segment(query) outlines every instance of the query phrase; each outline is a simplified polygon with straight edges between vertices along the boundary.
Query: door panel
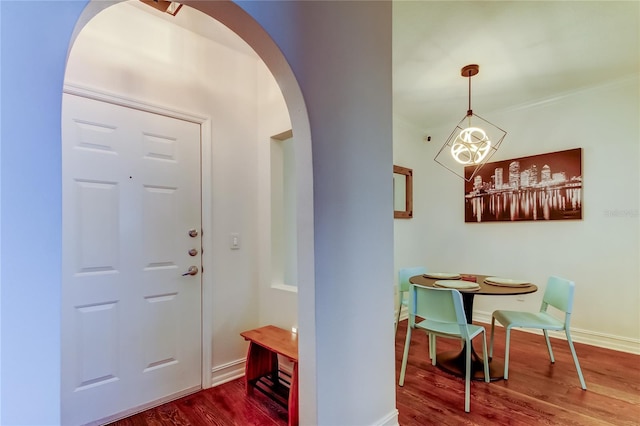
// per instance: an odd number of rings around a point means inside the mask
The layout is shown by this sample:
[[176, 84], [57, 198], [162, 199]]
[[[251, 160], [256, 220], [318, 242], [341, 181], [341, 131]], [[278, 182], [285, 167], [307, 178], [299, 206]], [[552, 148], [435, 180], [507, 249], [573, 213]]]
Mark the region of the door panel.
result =
[[82, 424], [106, 418], [175, 395], [198, 389], [201, 385], [201, 274], [182, 276], [192, 264], [201, 269], [200, 258], [187, 255], [190, 248], [201, 249], [200, 235], [189, 237], [189, 229], [201, 230], [200, 147], [200, 125], [193, 123], [72, 95], [64, 94], [63, 99], [63, 264], [62, 317], [62, 420], [65, 425]]
[[[118, 248], [119, 244], [118, 221], [118, 209], [119, 195], [118, 186], [111, 182], [96, 182], [76, 180], [76, 186], [75, 191], [77, 195], [77, 222], [75, 231], [78, 239], [77, 262], [77, 273], [86, 273], [102, 271], [118, 271]], [[100, 244], [95, 244], [94, 241], [100, 241]]]
[[[76, 316], [78, 347], [80, 358], [84, 361], [78, 370], [78, 380], [75, 389], [81, 389], [116, 380], [117, 376], [117, 350], [118, 344], [117, 333], [117, 305], [113, 303], [104, 303], [99, 305], [78, 307], [76, 311]], [[97, 340], [95, 336], [101, 336]]]

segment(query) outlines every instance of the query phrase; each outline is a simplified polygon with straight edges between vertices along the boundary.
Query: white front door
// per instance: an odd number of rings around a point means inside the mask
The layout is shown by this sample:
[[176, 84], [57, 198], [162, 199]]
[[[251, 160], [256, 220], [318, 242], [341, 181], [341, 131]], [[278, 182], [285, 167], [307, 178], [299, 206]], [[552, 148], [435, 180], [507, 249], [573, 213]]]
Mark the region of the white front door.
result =
[[[83, 424], [106, 418], [201, 389], [201, 229], [200, 128], [199, 124], [68, 94], [63, 94], [62, 122], [63, 230], [62, 347], [62, 425]], [[196, 275], [183, 275], [192, 265], [199, 269]]]

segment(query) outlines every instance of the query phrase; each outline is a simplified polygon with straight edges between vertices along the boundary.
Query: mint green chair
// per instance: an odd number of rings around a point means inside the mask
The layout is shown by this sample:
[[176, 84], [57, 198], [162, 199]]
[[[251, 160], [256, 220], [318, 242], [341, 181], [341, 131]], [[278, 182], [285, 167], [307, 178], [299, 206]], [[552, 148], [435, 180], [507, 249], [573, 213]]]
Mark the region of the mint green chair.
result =
[[399, 301], [397, 314], [395, 324], [395, 330], [397, 334], [397, 329], [400, 318], [401, 311], [403, 306], [408, 306], [408, 298], [405, 297], [406, 293], [408, 293], [410, 284], [409, 279], [413, 276], [425, 274], [427, 271], [425, 267], [411, 267], [407, 268], [403, 268], [399, 270], [398, 279], [398, 285]]
[[[586, 390], [586, 386], [570, 333], [570, 322], [573, 306], [575, 283], [552, 275], [548, 280], [541, 306], [540, 311], [536, 313], [530, 312], [499, 310], [494, 311], [492, 315], [490, 346], [490, 357], [493, 357], [494, 328], [496, 320], [506, 328], [506, 337], [504, 371], [504, 380], [508, 379], [509, 354], [510, 342], [510, 333], [512, 328], [542, 329], [545, 338], [551, 362], [555, 363], [554, 357], [547, 330], [564, 331], [571, 351], [582, 389]], [[548, 305], [565, 314], [563, 320], [557, 318], [547, 312]]]
[[[471, 354], [472, 348], [472, 339], [482, 334], [483, 357], [485, 382], [490, 381], [486, 339], [484, 327], [471, 324], [467, 324], [462, 297], [458, 289], [434, 288], [411, 284], [409, 292], [409, 324], [407, 331], [399, 383], [400, 387], [404, 385], [405, 374], [411, 338], [412, 329], [420, 329], [426, 331], [430, 338], [430, 353], [432, 365], [436, 366], [436, 337], [441, 337], [457, 339], [465, 343], [465, 413], [470, 411]], [[424, 319], [416, 324], [416, 317]]]

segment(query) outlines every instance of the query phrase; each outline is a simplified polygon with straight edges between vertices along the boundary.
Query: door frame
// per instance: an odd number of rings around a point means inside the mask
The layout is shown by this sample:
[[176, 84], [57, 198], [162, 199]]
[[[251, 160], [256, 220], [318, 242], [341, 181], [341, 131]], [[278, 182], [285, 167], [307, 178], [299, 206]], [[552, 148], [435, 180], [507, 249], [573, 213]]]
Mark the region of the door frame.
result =
[[[64, 82], [63, 93], [79, 96], [116, 105], [190, 122], [200, 125], [201, 147], [200, 151], [201, 171], [200, 183], [201, 191], [201, 215], [202, 227], [213, 223], [212, 210], [212, 155], [211, 118], [207, 116], [178, 110], [167, 106], [140, 101], [126, 96], [71, 82]], [[212, 345], [204, 343], [212, 341], [213, 329], [213, 296], [213, 283], [211, 272], [204, 274], [204, 265], [213, 265], [212, 257], [213, 247], [212, 233], [207, 229], [201, 233], [202, 246], [209, 249], [201, 251], [203, 269], [201, 294], [201, 386], [203, 390], [212, 387]]]

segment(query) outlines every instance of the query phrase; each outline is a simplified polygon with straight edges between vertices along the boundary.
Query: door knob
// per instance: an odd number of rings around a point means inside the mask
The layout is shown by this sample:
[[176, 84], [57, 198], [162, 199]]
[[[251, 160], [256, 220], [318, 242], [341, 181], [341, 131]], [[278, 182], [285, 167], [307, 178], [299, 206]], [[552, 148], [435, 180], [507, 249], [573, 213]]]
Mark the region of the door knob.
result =
[[189, 250], [188, 253], [191, 256], [196, 256], [198, 254], [198, 250], [194, 248], [193, 248]]
[[189, 236], [194, 238], [198, 236], [198, 231], [195, 229], [190, 229], [188, 232], [188, 234]]
[[187, 272], [183, 273], [182, 276], [192, 275], [192, 276], [197, 274], [198, 272], [198, 267], [193, 265], [188, 268]]

